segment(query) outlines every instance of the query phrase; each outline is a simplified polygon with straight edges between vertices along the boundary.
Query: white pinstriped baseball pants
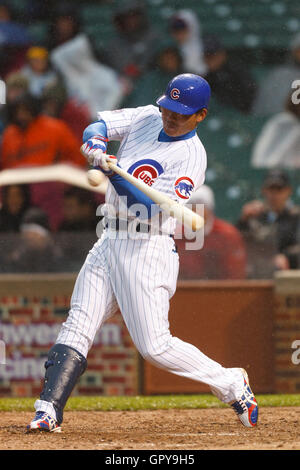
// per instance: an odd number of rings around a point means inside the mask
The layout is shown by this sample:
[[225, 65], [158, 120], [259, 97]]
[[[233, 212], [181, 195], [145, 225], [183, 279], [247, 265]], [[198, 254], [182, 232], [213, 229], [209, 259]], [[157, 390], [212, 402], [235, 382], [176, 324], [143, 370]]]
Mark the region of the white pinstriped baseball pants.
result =
[[[227, 403], [240, 398], [244, 382], [241, 371], [236, 368], [225, 368], [202, 353], [194, 346], [170, 335], [168, 319], [169, 301], [175, 291], [179, 266], [178, 255], [174, 250], [174, 240], [168, 236], [155, 235], [150, 238], [132, 239], [120, 239], [119, 232], [114, 232], [114, 239], [109, 238], [109, 232], [104, 232], [100, 240], [94, 245], [78, 275], [71, 300], [71, 307], [68, 318], [62, 326], [56, 342], [73, 347], [86, 357], [96, 334], [102, 324], [120, 308], [124, 320], [133, 341], [142, 356], [158, 367], [183, 377], [206, 383], [220, 400]], [[49, 412], [48, 404], [38, 399], [36, 409]]]

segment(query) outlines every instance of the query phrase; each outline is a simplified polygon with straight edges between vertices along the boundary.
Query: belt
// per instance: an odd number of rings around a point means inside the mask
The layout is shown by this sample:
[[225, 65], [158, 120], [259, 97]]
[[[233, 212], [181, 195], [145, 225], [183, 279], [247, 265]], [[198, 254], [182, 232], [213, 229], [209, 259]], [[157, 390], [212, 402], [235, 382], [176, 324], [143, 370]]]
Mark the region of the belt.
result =
[[105, 227], [115, 231], [127, 231], [131, 232], [144, 233], [146, 234], [151, 233], [154, 235], [158, 234], [163, 235], [169, 236], [174, 239], [174, 235], [168, 233], [164, 233], [160, 230], [153, 229], [150, 224], [139, 223], [135, 224], [135, 219], [131, 220], [115, 218], [110, 219], [106, 219]]

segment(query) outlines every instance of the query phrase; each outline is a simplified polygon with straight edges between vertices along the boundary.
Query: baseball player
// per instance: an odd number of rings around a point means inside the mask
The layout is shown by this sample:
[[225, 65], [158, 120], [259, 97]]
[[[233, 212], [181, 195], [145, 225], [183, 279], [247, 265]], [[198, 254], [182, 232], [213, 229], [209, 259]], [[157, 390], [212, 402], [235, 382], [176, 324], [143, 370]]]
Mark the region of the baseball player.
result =
[[[80, 271], [75, 284], [68, 317], [62, 326], [55, 344], [50, 351], [45, 366], [45, 380], [40, 397], [35, 403], [36, 414], [33, 420], [27, 427], [28, 431], [43, 430], [53, 432], [60, 432], [65, 404], [80, 376], [86, 369], [88, 352], [101, 325], [119, 309], [135, 345], [144, 358], [159, 367], [175, 374], [208, 384], [212, 392], [223, 402], [231, 405], [244, 425], [251, 428], [257, 424], [258, 408], [245, 371], [239, 368], [226, 368], [206, 356], [195, 347], [170, 334], [168, 318], [169, 302], [176, 289], [179, 261], [173, 237], [176, 221], [139, 190], [109, 169], [107, 161], [113, 161], [131, 174], [180, 203], [186, 203], [194, 190], [204, 183], [206, 166], [206, 152], [196, 133], [196, 128], [206, 117], [210, 95], [210, 86], [202, 77], [192, 74], [181, 74], [172, 79], [167, 86], [166, 93], [157, 100], [157, 106], [150, 105], [131, 109], [100, 112], [97, 121], [86, 128], [83, 134], [83, 144], [81, 150], [90, 164], [102, 171], [109, 177], [105, 209], [105, 230], [88, 255]], [[120, 141], [120, 147], [116, 157], [106, 155], [107, 142], [112, 140]]]

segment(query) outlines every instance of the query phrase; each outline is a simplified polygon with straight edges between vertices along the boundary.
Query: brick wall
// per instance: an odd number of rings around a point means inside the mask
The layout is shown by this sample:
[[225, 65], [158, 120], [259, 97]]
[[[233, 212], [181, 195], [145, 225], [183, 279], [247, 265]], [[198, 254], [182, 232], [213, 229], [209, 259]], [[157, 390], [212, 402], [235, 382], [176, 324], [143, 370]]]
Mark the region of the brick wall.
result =
[[300, 393], [300, 350], [297, 352], [297, 343], [299, 350], [300, 344], [300, 273], [297, 271], [285, 271], [287, 272], [277, 273], [275, 277], [274, 289], [275, 301], [274, 334], [275, 350], [274, 364], [275, 372], [275, 391], [279, 393]]
[[[300, 271], [288, 271], [283, 273], [277, 273], [274, 281], [210, 282], [179, 283], [176, 294], [172, 300], [170, 314], [171, 333], [199, 347], [205, 353], [226, 366], [245, 366], [250, 374], [254, 389], [260, 393], [300, 393]], [[0, 396], [36, 396], [40, 393], [44, 370], [43, 366], [49, 349], [55, 341], [60, 325], [66, 317], [75, 277], [71, 275], [0, 275], [0, 339], [6, 343], [6, 365], [0, 364]], [[75, 389], [74, 394], [89, 395], [135, 395], [141, 392], [148, 393], [201, 393], [205, 390], [201, 384], [186, 380], [145, 363], [141, 375], [139, 357], [119, 313], [112, 319], [103, 325], [88, 356], [88, 368]], [[139, 380], [144, 381], [140, 390]]]
[[[0, 294], [0, 340], [4, 341], [6, 352], [6, 365], [0, 365], [0, 396], [36, 396], [40, 393], [44, 374], [44, 364], [48, 351], [55, 341], [58, 331], [68, 312], [70, 299], [71, 289], [74, 279], [60, 280], [53, 278], [43, 280], [39, 275], [39, 286], [33, 281], [30, 287], [30, 279], [24, 280], [5, 281], [1, 283]], [[138, 356], [119, 312], [112, 319], [105, 323], [96, 338], [88, 357], [88, 367], [85, 373], [81, 378], [73, 394], [90, 395], [134, 395], [138, 393]], [[2, 295], [6, 292], [4, 285], [9, 282], [6, 295]]]
[[[267, 393], [274, 392], [274, 372], [273, 321], [274, 317], [273, 292], [273, 282], [264, 280], [254, 281], [182, 281], [178, 283], [176, 294], [171, 301], [170, 318], [170, 325], [172, 334], [194, 345], [210, 358], [220, 363], [225, 367], [243, 367], [247, 370], [253, 389], [256, 393]], [[171, 374], [148, 363], [144, 363], [144, 392], [149, 394], [172, 393], [210, 393], [209, 387], [201, 383]]]

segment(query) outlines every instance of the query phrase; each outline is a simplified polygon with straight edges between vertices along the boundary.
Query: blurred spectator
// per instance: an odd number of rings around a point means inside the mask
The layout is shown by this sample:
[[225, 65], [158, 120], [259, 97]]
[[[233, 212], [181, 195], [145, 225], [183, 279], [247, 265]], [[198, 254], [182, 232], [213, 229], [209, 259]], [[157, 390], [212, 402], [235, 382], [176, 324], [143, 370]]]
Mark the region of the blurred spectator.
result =
[[273, 168], [277, 167], [286, 168], [300, 168], [300, 103], [293, 103], [291, 94], [286, 103], [285, 110], [275, 115], [267, 121], [257, 139], [254, 146], [251, 160], [252, 166], [259, 168]]
[[274, 67], [266, 77], [259, 87], [257, 95], [253, 105], [253, 114], [258, 115], [272, 115], [280, 112], [284, 110], [288, 98], [291, 92], [292, 84], [295, 80], [299, 80], [300, 74], [300, 31], [293, 39], [291, 42], [288, 60], [286, 64]]
[[123, 107], [135, 107], [145, 105], [149, 103], [154, 103], [159, 96], [164, 93], [165, 85], [167, 83], [175, 76], [182, 73], [182, 59], [176, 46], [172, 45], [168, 45], [160, 50], [155, 60], [152, 70], [145, 72], [141, 78], [137, 80], [133, 91], [126, 100], [122, 104]]
[[[9, 75], [9, 77], [5, 80], [6, 86], [6, 104], [8, 105], [13, 102], [19, 97], [24, 94], [28, 92], [28, 80], [24, 77], [18, 72], [16, 72]], [[8, 118], [6, 110], [6, 106], [0, 106], [1, 131], [1, 134], [8, 123], [6, 118]]]
[[56, 83], [59, 81], [58, 75], [55, 71], [51, 69], [48, 58], [48, 52], [46, 48], [42, 47], [35, 46], [28, 49], [26, 56], [27, 60], [27, 64], [20, 70], [20, 74], [25, 77], [28, 81], [28, 86], [30, 94], [35, 97], [40, 98], [43, 92], [46, 87]]
[[51, 61], [54, 66], [60, 73], [64, 79], [69, 98], [73, 99], [81, 106], [85, 106], [88, 110], [91, 119], [96, 119], [98, 111], [110, 109], [115, 109], [120, 104], [123, 94], [123, 86], [114, 70], [96, 61], [93, 55], [90, 43], [87, 37], [83, 34], [79, 34], [74, 38], [53, 50], [51, 54]]
[[27, 211], [30, 206], [30, 193], [28, 185], [9, 185], [2, 187], [1, 195], [0, 223], [0, 232], [18, 232], [25, 212]]
[[10, 124], [5, 128], [2, 138], [0, 169], [30, 166], [37, 166], [48, 165], [61, 162], [66, 162], [85, 167], [85, 162], [79, 151], [80, 143], [68, 127], [63, 121], [40, 114], [40, 104], [38, 100], [29, 95], [25, 95], [20, 97], [14, 102], [7, 106], [8, 112], [8, 117]]
[[297, 232], [300, 220], [300, 212], [298, 207], [294, 206], [290, 198], [292, 193], [292, 188], [287, 174], [281, 170], [276, 169], [269, 172], [266, 177], [262, 187], [263, 201], [257, 200], [252, 201], [244, 205], [237, 227], [243, 235], [247, 245], [249, 264], [249, 277], [270, 277], [275, 270], [295, 269], [299, 269], [298, 255], [297, 250], [298, 236]]
[[25, 53], [31, 41], [28, 33], [26, 27], [14, 21], [14, 13], [11, 2], [0, 0], [0, 76], [5, 78], [9, 73], [17, 69], [23, 65], [25, 57]]
[[52, 50], [53, 49], [65, 43], [74, 38], [79, 34], [80, 30], [80, 22], [73, 4], [64, 3], [59, 5], [52, 9], [52, 17], [50, 22], [49, 37], [48, 49]]
[[96, 232], [96, 226], [99, 220], [96, 216], [96, 203], [92, 193], [86, 190], [76, 187], [71, 187], [65, 192], [63, 202], [63, 219], [58, 229], [60, 231], [91, 231]]
[[152, 25], [149, 25], [145, 10], [142, 2], [130, 0], [126, 2], [120, 2], [113, 17], [113, 22], [116, 29], [116, 36], [106, 45], [107, 63], [122, 75], [129, 77], [134, 80], [142, 74], [148, 67], [153, 58], [153, 53], [156, 49], [159, 41], [159, 36]]
[[207, 67], [204, 61], [203, 52], [203, 48], [200, 23], [196, 14], [191, 10], [184, 10], [186, 9], [177, 11], [171, 18], [169, 29], [171, 35], [176, 42], [180, 51], [183, 61], [183, 66], [184, 72], [189, 72], [201, 75], [206, 74]]
[[59, 248], [54, 243], [50, 232], [46, 214], [40, 208], [31, 208], [24, 215], [23, 221], [20, 227], [21, 239], [17, 247], [7, 257], [5, 261], [7, 272], [54, 272], [61, 271], [63, 265], [62, 258], [62, 254]]
[[175, 239], [180, 259], [179, 279], [244, 279], [246, 276], [246, 253], [244, 243], [241, 235], [237, 229], [229, 223], [216, 217], [214, 213], [215, 207], [215, 201], [213, 192], [210, 187], [203, 185], [194, 193], [188, 203], [192, 205], [193, 210], [197, 210], [196, 204], [204, 204], [204, 217], [205, 221], [204, 230], [204, 244], [202, 248], [197, 250], [187, 250], [186, 243], [192, 243], [190, 231], [184, 228], [183, 235], [183, 239], [177, 239], [175, 234]]
[[220, 103], [229, 107], [233, 107], [242, 112], [246, 113], [250, 112], [256, 92], [256, 85], [248, 69], [246, 70], [239, 64], [230, 58], [227, 51], [218, 38], [211, 36], [204, 37], [204, 59], [207, 66], [207, 72], [205, 76], [211, 87], [213, 94]]
[[6, 82], [6, 100], [7, 104], [9, 104], [13, 102], [22, 95], [27, 93], [29, 88], [29, 83], [27, 78], [18, 72], [14, 72], [7, 77]]
[[70, 128], [79, 140], [81, 141], [84, 129], [90, 124], [90, 114], [88, 109], [84, 106], [80, 106], [74, 99], [68, 98], [65, 88], [58, 84], [46, 87], [42, 96], [42, 113], [52, 117], [62, 119]]

